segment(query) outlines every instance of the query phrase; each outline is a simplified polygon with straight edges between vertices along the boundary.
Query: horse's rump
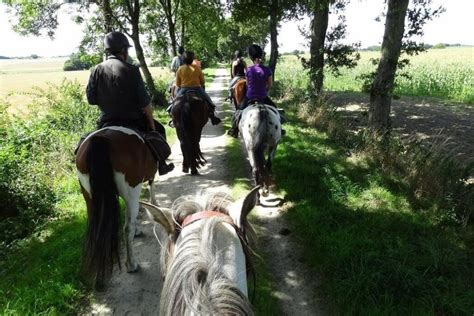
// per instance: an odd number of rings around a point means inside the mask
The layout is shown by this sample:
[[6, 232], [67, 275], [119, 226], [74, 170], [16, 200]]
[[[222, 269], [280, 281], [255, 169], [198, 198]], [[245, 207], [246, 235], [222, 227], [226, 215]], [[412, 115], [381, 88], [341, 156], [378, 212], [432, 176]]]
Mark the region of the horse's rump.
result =
[[86, 138], [77, 151], [76, 160], [76, 164], [79, 171], [84, 174], [88, 174], [88, 169], [85, 158], [85, 155], [88, 150], [91, 139], [99, 137], [108, 140], [112, 167], [114, 171], [125, 174], [125, 179], [129, 185], [134, 186], [145, 181], [153, 179], [157, 169], [157, 163], [151, 151], [145, 143], [144, 139], [135, 131], [129, 128], [117, 126], [109, 126], [96, 131], [92, 133]]
[[245, 96], [247, 88], [246, 83], [246, 79], [244, 78], [242, 78], [235, 83], [232, 90], [233, 90], [233, 93], [234, 105], [236, 109], [238, 108]]
[[255, 185], [259, 185], [263, 187], [263, 192], [266, 193], [272, 181], [270, 176], [273, 157], [281, 137], [281, 127], [280, 118], [277, 110], [268, 105], [257, 103], [249, 106], [242, 111], [239, 127], [249, 158], [255, 183]]
[[206, 162], [201, 152], [199, 144], [203, 127], [207, 122], [209, 115], [209, 108], [204, 99], [200, 97], [198, 92], [190, 91], [175, 99], [175, 101], [171, 111], [173, 122], [176, 129], [178, 138], [179, 138], [183, 155], [183, 171], [186, 172], [190, 167], [193, 174], [197, 174], [197, 169]]
[[120, 263], [119, 256], [119, 210], [118, 195], [122, 196], [125, 200], [127, 212], [125, 225], [127, 252], [127, 271], [132, 272], [138, 268], [131, 249], [131, 243], [136, 230], [136, 216], [138, 212], [138, 202], [142, 182], [153, 180], [157, 169], [157, 163], [150, 150], [141, 137], [134, 131], [125, 127], [112, 126], [101, 129], [90, 134], [82, 143], [78, 149], [76, 157], [77, 172], [88, 211], [88, 222], [85, 239], [83, 258], [83, 267], [87, 277], [92, 277], [96, 289], [102, 289], [111, 274], [115, 263]]

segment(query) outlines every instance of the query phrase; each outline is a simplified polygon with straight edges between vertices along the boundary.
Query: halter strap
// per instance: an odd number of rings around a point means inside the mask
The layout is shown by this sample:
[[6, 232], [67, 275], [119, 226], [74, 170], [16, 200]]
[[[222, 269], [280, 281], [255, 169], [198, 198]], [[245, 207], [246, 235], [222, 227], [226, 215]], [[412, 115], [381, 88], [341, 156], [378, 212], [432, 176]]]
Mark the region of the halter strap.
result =
[[229, 215], [224, 214], [220, 212], [212, 211], [200, 211], [202, 212], [195, 213], [191, 215], [188, 215], [183, 221], [181, 227], [181, 229], [199, 220], [207, 218], [216, 217], [223, 217], [225, 222], [226, 222], [232, 225], [235, 225], [232, 219]]

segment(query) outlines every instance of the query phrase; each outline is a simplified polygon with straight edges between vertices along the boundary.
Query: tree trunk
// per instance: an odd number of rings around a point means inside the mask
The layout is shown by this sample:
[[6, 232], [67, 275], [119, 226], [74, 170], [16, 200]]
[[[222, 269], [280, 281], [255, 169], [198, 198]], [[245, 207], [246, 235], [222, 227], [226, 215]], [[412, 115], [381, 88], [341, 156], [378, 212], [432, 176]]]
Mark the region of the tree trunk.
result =
[[185, 45], [185, 30], [186, 28], [185, 19], [182, 18], [181, 21], [181, 34], [180, 45], [184, 47], [185, 47], [186, 43]]
[[311, 22], [310, 64], [310, 83], [312, 95], [315, 96], [319, 95], [322, 90], [324, 77], [324, 47], [327, 29], [328, 28], [329, 10], [329, 4], [327, 3], [319, 3], [315, 5], [313, 19]]
[[270, 54], [269, 67], [272, 71], [273, 75], [273, 78], [275, 78], [275, 74], [278, 57], [278, 44], [277, 40], [278, 34], [278, 0], [272, 0], [270, 6], [270, 18], [269, 22], [270, 34], [270, 43], [271, 45], [270, 50]]
[[113, 31], [113, 15], [112, 10], [110, 4], [110, 0], [103, 0], [102, 5], [102, 12], [104, 20], [104, 27], [105, 33], [109, 33]]
[[140, 64], [140, 67], [143, 73], [147, 87], [152, 99], [152, 104], [159, 104], [159, 102], [164, 102], [160, 98], [155, 87], [153, 78], [149, 70], [144, 56], [143, 49], [140, 42], [139, 33], [139, 25], [140, 5], [139, 1], [135, 0], [133, 7], [128, 1], [128, 7], [132, 29], [131, 37], [134, 43], [136, 54]]
[[386, 18], [384, 35], [381, 50], [381, 58], [377, 70], [376, 76], [372, 84], [370, 95], [369, 118], [369, 126], [375, 131], [381, 134], [388, 132], [390, 128], [390, 121], [391, 101], [395, 75], [403, 38], [405, 18], [409, 0], [389, 0]]

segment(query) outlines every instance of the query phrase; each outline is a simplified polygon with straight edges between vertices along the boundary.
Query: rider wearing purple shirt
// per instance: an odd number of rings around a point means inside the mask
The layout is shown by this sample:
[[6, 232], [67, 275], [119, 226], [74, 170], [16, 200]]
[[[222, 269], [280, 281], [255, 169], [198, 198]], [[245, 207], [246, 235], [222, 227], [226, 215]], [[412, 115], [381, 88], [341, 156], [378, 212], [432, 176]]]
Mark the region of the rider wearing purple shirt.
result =
[[232, 118], [232, 127], [228, 130], [228, 134], [234, 137], [238, 137], [238, 124], [240, 120], [241, 111], [247, 107], [249, 103], [256, 101], [265, 104], [276, 107], [273, 101], [268, 96], [268, 92], [273, 83], [271, 69], [261, 64], [262, 62], [263, 51], [260, 46], [253, 44], [248, 49], [249, 56], [255, 65], [247, 68], [246, 76], [247, 84], [247, 90], [246, 95], [241, 102], [238, 110], [236, 110]]
[[257, 63], [247, 69], [246, 77], [247, 81], [247, 89], [246, 96], [248, 100], [256, 100], [267, 101], [268, 97], [267, 87], [268, 81], [272, 76], [272, 72], [271, 69], [259, 63]]

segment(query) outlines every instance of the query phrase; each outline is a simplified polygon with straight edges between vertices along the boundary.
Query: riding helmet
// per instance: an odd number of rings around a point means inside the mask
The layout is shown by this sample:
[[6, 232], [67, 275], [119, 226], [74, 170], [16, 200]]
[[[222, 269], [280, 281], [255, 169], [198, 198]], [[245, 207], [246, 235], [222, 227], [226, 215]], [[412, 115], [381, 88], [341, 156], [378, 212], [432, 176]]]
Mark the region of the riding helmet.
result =
[[258, 58], [262, 58], [263, 54], [263, 50], [262, 49], [259, 45], [253, 44], [251, 45], [250, 45], [248, 49], [248, 53], [252, 61]]
[[114, 31], [107, 34], [104, 39], [104, 47], [107, 52], [112, 53], [119, 53], [123, 51], [123, 49], [131, 47], [126, 36], [122, 33], [120, 32]]

